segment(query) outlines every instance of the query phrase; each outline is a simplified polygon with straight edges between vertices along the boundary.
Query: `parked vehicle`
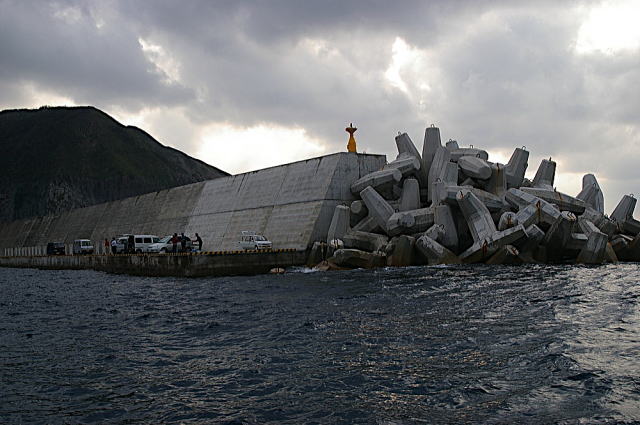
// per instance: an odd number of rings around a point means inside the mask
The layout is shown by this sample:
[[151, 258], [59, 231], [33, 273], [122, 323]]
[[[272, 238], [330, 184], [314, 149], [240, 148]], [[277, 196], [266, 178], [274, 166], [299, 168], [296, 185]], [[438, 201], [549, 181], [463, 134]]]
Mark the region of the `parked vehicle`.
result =
[[94, 247], [91, 241], [87, 239], [78, 239], [73, 241], [73, 255], [77, 255], [94, 254]]
[[64, 243], [60, 242], [49, 242], [47, 245], [46, 251], [47, 255], [65, 255], [66, 251]]
[[[152, 252], [148, 250], [150, 246], [160, 241], [159, 237], [155, 235], [136, 235], [126, 234], [119, 236], [116, 240], [116, 253], [141, 253]], [[129, 247], [129, 243], [132, 236], [133, 236], [133, 246]]]
[[265, 250], [272, 249], [272, 242], [270, 241], [264, 236], [252, 231], [242, 231], [241, 234], [239, 244], [242, 249], [247, 250]]
[[[153, 244], [148, 247], [148, 252], [153, 253], [173, 253], [173, 245], [171, 241], [173, 235], [167, 235], [159, 240], [158, 242]], [[185, 236], [186, 242], [185, 252], [191, 252], [193, 248], [192, 242], [189, 237]], [[178, 242], [177, 247], [177, 252], [182, 252], [181, 242]]]
[[149, 247], [154, 244], [159, 242], [160, 238], [155, 235], [134, 235], [135, 245], [135, 252], [138, 253], [149, 252]]
[[119, 254], [127, 253], [128, 251], [128, 240], [130, 235], [122, 235], [116, 238], [116, 253]]

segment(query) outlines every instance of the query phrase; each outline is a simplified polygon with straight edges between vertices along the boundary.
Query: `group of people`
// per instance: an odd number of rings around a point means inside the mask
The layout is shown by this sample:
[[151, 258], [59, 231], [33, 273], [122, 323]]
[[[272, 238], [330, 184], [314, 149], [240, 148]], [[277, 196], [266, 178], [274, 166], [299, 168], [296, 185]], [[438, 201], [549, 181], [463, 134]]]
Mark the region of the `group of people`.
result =
[[[175, 232], [170, 240], [172, 247], [172, 252], [174, 253], [178, 252], [178, 244], [180, 244], [180, 252], [187, 252], [187, 244], [192, 240], [183, 233], [179, 235]], [[104, 241], [104, 251], [105, 255], [111, 254], [115, 255], [118, 251], [118, 242], [114, 236], [110, 242], [106, 237]], [[121, 252], [131, 254], [136, 252], [135, 247], [135, 238], [133, 235], [129, 235], [124, 243], [124, 248]], [[198, 245], [198, 250], [201, 251], [203, 243], [202, 239], [198, 233], [195, 233], [195, 241]]]
[[[180, 252], [187, 252], [187, 242], [192, 240], [183, 234], [179, 235], [175, 232], [170, 240], [172, 244], [172, 252], [174, 253], [178, 252], [178, 244], [180, 244]], [[201, 238], [198, 233], [195, 233], [195, 240], [198, 244], [198, 250], [201, 251], [203, 242]]]
[[[106, 237], [103, 244], [104, 246], [104, 254], [107, 255], [110, 253], [114, 255], [117, 254], [117, 247], [118, 243], [115, 237], [112, 238], [110, 242]], [[133, 235], [129, 235], [124, 243], [124, 247], [121, 253], [135, 253], [135, 239]]]

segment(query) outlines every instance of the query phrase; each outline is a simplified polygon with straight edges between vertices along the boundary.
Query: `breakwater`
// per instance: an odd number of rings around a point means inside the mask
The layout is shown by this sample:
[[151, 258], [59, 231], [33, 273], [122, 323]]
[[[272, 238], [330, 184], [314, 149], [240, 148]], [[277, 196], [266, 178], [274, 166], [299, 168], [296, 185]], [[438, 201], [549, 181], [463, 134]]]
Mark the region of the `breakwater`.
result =
[[273, 243], [273, 248], [303, 250], [326, 235], [335, 207], [356, 199], [350, 190], [351, 183], [365, 175], [382, 168], [387, 161], [384, 155], [338, 153], [255, 171], [182, 186], [116, 201], [68, 211], [62, 214], [0, 223], [0, 255], [27, 255], [42, 252], [48, 242], [72, 243], [74, 239], [90, 239], [96, 247], [101, 247], [104, 239], [123, 234], [152, 234], [161, 236], [184, 232], [187, 236], [199, 233], [207, 250], [237, 250], [241, 231], [254, 231], [266, 235]]
[[529, 154], [525, 147], [516, 148], [507, 164], [491, 162], [487, 151], [472, 146], [464, 147], [454, 140], [442, 144], [439, 127], [426, 127], [421, 154], [406, 132], [394, 137], [399, 156], [389, 162], [381, 155], [340, 153], [177, 188], [72, 211], [62, 215], [0, 224], [0, 253], [6, 256], [31, 255], [41, 252], [46, 242], [69, 242], [77, 238], [91, 239], [97, 247], [105, 237], [128, 233], [167, 235], [175, 232], [200, 233], [208, 247], [218, 250], [237, 250], [240, 232], [250, 230], [264, 234], [279, 249], [309, 250], [308, 266], [322, 264], [322, 268], [345, 268], [472, 263], [502, 264], [545, 263], [567, 263], [598, 264], [640, 260], [640, 222], [633, 217], [637, 199], [625, 194], [610, 215], [605, 214], [604, 195], [594, 174], [584, 174], [581, 191], [574, 196], [558, 191], [555, 186], [556, 163], [550, 158], [542, 160], [533, 178], [526, 178]]
[[6, 256], [0, 257], [0, 267], [28, 268], [62, 270], [78, 270], [87, 269], [111, 273], [147, 276], [165, 276], [188, 277], [250, 275], [267, 273], [273, 269], [289, 267], [304, 264], [308, 255], [307, 251], [303, 251], [292, 249], [280, 249], [265, 251], [231, 251], [209, 252], [177, 254], [140, 254], [57, 256]]
[[421, 154], [407, 133], [399, 133], [395, 139], [398, 156], [379, 170], [362, 177], [351, 185], [352, 193], [359, 198], [350, 204], [336, 206], [326, 239], [314, 243], [310, 263], [317, 262], [322, 254], [329, 253], [328, 266], [354, 267], [404, 266], [430, 264], [484, 263], [489, 264], [562, 263], [602, 264], [606, 262], [640, 261], [640, 222], [633, 217], [636, 201], [632, 195], [624, 195], [609, 217], [605, 214], [603, 193], [594, 174], [584, 174], [582, 181], [582, 189], [575, 197], [558, 191], [555, 186], [556, 163], [551, 158], [542, 160], [532, 180], [525, 177], [529, 155], [525, 147], [515, 149], [507, 164], [491, 162], [487, 151], [472, 146], [464, 147], [452, 139], [442, 145], [439, 128], [432, 125], [426, 129]]

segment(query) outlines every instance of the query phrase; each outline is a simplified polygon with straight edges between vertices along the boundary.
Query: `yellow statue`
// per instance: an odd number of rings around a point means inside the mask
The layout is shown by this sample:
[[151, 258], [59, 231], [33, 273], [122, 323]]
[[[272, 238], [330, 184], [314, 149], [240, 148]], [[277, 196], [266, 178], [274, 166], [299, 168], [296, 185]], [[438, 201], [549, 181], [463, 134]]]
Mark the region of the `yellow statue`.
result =
[[347, 147], [348, 152], [356, 152], [356, 143], [355, 139], [353, 135], [357, 129], [357, 128], [353, 127], [353, 123], [350, 123], [350, 126], [345, 129], [350, 135]]

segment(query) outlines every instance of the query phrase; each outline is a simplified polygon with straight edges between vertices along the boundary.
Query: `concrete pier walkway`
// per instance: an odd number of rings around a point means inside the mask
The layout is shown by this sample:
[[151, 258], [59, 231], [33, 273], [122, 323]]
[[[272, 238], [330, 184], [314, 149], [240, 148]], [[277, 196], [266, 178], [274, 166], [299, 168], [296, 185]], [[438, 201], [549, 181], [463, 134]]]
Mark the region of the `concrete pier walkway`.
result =
[[0, 267], [34, 268], [43, 269], [69, 269], [74, 270], [89, 269], [111, 273], [147, 276], [159, 276], [193, 277], [216, 276], [251, 275], [268, 273], [272, 268], [283, 268], [305, 264], [308, 254], [307, 250], [281, 249], [265, 251], [229, 251], [174, 254], [134, 254], [104, 255], [24, 256], [0, 257]]

